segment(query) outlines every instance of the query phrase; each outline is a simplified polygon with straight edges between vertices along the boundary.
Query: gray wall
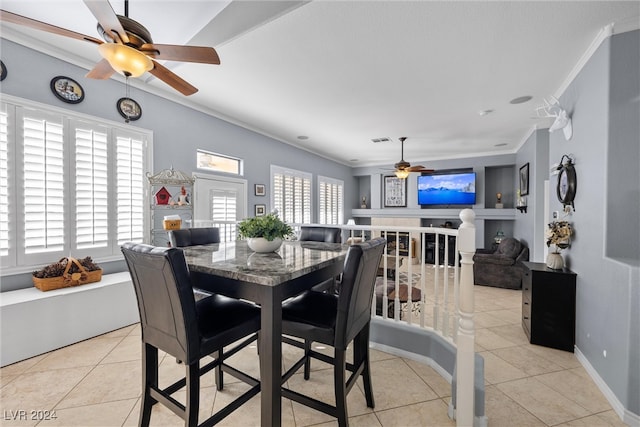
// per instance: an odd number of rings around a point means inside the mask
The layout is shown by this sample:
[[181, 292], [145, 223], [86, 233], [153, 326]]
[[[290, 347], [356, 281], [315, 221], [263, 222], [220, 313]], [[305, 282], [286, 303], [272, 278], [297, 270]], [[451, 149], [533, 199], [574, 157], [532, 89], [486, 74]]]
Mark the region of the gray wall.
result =
[[[317, 210], [317, 176], [321, 175], [343, 180], [345, 187], [345, 222], [351, 209], [358, 207], [359, 182], [352, 176], [351, 168], [267, 137], [136, 88], [131, 88], [131, 96], [142, 106], [142, 117], [132, 126], [152, 130], [154, 149], [153, 162], [155, 172], [172, 166], [187, 173], [196, 172], [196, 149], [200, 148], [244, 159], [244, 177], [248, 182], [248, 213], [252, 216], [254, 203], [266, 203], [269, 209], [269, 197], [255, 197], [253, 193], [253, 183], [267, 184], [267, 195], [270, 195], [270, 165], [274, 164], [314, 173], [312, 191], [315, 209]], [[7, 94], [69, 110], [123, 123], [123, 119], [116, 110], [116, 101], [125, 95], [125, 86], [116, 80], [97, 81], [85, 78], [87, 70], [4, 39], [0, 39], [2, 59], [8, 70], [8, 76], [0, 85], [1, 94]], [[66, 104], [54, 97], [49, 87], [51, 79], [58, 75], [70, 76], [84, 87], [85, 98], [81, 104]], [[28, 274], [17, 277], [3, 277], [1, 285], [2, 292], [32, 285]], [[100, 264], [106, 272], [121, 271], [125, 268], [123, 262]], [[316, 211], [311, 221], [317, 221]]]
[[[570, 141], [566, 141], [561, 131], [550, 134], [550, 163], [558, 162], [563, 154], [572, 154], [575, 158], [577, 177], [577, 193], [575, 199], [575, 211], [569, 219], [576, 230], [571, 248], [564, 251], [567, 264], [577, 275], [577, 316], [576, 345], [626, 409], [640, 415], [640, 354], [640, 327], [638, 267], [639, 259], [638, 249], [640, 210], [637, 203], [640, 179], [638, 173], [639, 156], [638, 105], [640, 98], [638, 64], [640, 60], [640, 31], [636, 31], [613, 36], [602, 44], [563, 94], [559, 102], [572, 114], [574, 134]], [[561, 210], [562, 206], [555, 196], [555, 175], [551, 180], [550, 211]], [[613, 233], [620, 248], [613, 250], [607, 243], [609, 233]]]
[[540, 129], [534, 131], [517, 154], [517, 170], [529, 162], [529, 193], [527, 197], [527, 212], [518, 214], [515, 222], [514, 235], [523, 241], [530, 249], [530, 261], [543, 262], [544, 258], [544, 248], [546, 244], [544, 236], [545, 231], [544, 210], [544, 183], [549, 177], [549, 134], [548, 129]]

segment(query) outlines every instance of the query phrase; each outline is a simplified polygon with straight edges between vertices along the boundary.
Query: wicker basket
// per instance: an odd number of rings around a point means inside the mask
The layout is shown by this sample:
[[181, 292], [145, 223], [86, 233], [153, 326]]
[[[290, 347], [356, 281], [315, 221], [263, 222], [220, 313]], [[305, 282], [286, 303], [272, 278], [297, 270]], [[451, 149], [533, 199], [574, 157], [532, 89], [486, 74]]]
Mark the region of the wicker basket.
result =
[[163, 220], [163, 226], [164, 230], [176, 230], [181, 228], [181, 219], [175, 219], [173, 220]]
[[[103, 269], [99, 269], [94, 271], [86, 271], [85, 267], [76, 259], [72, 257], [68, 257], [65, 269], [63, 275], [61, 276], [49, 278], [40, 278], [33, 276], [32, 277], [35, 287], [42, 291], [48, 291], [68, 287], [81, 285], [101, 281]], [[81, 272], [69, 273], [72, 264], [76, 265]], [[61, 262], [65, 259], [64, 257]]]

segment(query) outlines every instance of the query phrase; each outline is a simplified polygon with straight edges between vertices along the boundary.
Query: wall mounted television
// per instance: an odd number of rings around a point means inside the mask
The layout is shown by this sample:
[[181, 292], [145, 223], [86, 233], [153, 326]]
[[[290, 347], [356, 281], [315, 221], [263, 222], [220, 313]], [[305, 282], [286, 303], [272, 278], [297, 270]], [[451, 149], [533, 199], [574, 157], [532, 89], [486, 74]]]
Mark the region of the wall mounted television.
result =
[[467, 171], [458, 171], [454, 172], [440, 172], [418, 176], [418, 204], [423, 207], [445, 207], [453, 205], [474, 205], [476, 201], [476, 176], [475, 172]]

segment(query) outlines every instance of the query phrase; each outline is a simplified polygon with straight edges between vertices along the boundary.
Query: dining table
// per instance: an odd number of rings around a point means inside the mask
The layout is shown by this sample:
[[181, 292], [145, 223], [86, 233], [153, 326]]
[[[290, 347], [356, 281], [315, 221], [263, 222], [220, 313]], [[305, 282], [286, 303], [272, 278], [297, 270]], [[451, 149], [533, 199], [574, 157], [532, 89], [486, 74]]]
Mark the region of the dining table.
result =
[[337, 243], [330, 243], [306, 241], [285, 241], [277, 251], [268, 253], [256, 253], [249, 248], [246, 239], [228, 242], [183, 248], [186, 260], [194, 281], [201, 290], [255, 302], [261, 307], [261, 327], [259, 345], [261, 395], [261, 426], [280, 426], [282, 417], [281, 408], [282, 342], [282, 302], [286, 299], [299, 294], [317, 284], [336, 277], [342, 272], [348, 246]]

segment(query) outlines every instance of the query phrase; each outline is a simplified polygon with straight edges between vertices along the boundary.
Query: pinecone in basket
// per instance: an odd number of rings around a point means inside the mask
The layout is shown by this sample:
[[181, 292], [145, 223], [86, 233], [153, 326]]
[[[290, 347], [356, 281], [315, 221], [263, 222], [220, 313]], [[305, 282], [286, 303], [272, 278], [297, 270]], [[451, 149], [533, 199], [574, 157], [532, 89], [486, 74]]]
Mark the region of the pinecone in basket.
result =
[[[37, 278], [50, 278], [62, 276], [66, 267], [68, 261], [66, 257], [60, 261], [49, 265], [40, 270], [32, 272], [33, 276]], [[81, 265], [88, 271], [95, 271], [101, 268], [93, 262], [92, 258], [89, 256], [83, 259], [78, 259]], [[73, 262], [68, 272], [71, 274], [76, 273], [80, 271], [76, 264]]]

